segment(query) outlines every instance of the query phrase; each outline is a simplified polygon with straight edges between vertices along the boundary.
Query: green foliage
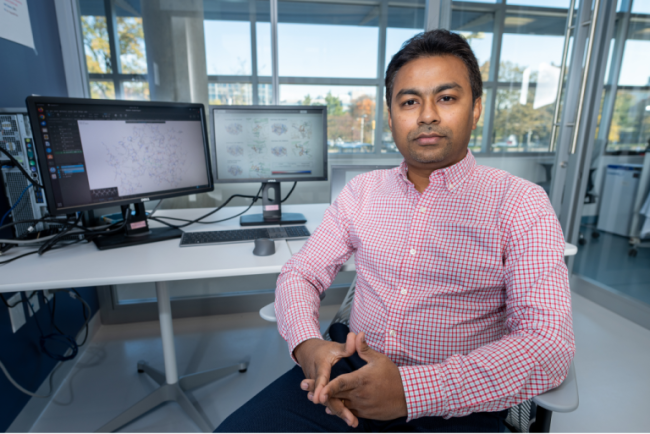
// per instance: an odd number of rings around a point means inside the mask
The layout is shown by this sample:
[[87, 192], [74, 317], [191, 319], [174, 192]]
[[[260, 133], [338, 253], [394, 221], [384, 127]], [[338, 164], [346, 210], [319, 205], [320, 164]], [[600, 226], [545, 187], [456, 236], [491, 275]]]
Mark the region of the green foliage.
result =
[[110, 58], [110, 50], [108, 33], [107, 29], [106, 18], [102, 16], [81, 16], [82, 25], [83, 39], [86, 57], [87, 67], [89, 73], [108, 73], [112, 72], [112, 68]]
[[325, 97], [326, 104], [328, 108], [328, 115], [339, 116], [344, 115], [344, 111], [341, 100], [337, 97], [332, 95], [331, 90]]

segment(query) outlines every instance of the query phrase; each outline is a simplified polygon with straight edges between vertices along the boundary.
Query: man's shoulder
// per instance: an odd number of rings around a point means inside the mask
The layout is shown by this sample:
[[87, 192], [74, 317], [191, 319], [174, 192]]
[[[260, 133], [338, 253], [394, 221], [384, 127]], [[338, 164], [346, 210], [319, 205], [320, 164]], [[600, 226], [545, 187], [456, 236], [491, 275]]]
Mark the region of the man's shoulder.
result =
[[347, 184], [357, 197], [363, 197], [387, 189], [392, 189], [397, 188], [398, 184], [397, 183], [399, 175], [399, 167], [388, 169], [375, 170], [360, 174], [355, 177]]
[[522, 199], [525, 197], [530, 197], [536, 199], [548, 198], [545, 192], [539, 185], [501, 169], [491, 167], [482, 165], [477, 165], [473, 174], [474, 182], [474, 187], [484, 191], [488, 194], [497, 196]]

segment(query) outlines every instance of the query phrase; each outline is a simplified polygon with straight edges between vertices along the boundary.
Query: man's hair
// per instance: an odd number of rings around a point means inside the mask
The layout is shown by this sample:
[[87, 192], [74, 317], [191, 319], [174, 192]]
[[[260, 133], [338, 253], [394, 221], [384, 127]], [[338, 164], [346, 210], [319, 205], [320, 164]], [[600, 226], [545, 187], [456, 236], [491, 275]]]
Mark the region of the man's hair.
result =
[[385, 82], [387, 107], [389, 111], [391, 106], [393, 88], [396, 74], [407, 63], [422, 57], [452, 55], [463, 61], [469, 73], [469, 81], [471, 86], [473, 102], [482, 96], [482, 79], [477, 60], [468, 43], [462, 36], [443, 29], [437, 29], [418, 34], [403, 44], [401, 49], [393, 56], [387, 68]]

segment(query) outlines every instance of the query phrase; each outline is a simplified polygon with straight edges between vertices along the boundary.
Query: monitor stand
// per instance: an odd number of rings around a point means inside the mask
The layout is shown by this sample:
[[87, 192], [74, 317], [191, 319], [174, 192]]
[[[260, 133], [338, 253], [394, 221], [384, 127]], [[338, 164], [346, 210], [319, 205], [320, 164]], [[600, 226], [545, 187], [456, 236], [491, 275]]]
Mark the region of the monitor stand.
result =
[[[262, 182], [262, 203], [263, 213], [259, 214], [245, 215], [240, 218], [240, 226], [278, 225], [303, 224], [307, 221], [304, 215], [300, 213], [282, 213], [281, 208], [281, 203], [280, 182]], [[270, 190], [273, 190], [273, 194], [270, 196]]]
[[[167, 240], [181, 237], [183, 232], [179, 229], [173, 228], [149, 228], [147, 221], [146, 211], [143, 202], [134, 204], [135, 210], [135, 214], [130, 216], [124, 231], [104, 236], [99, 236], [93, 240], [99, 250], [106, 250], [115, 248], [132, 246]], [[129, 205], [122, 205], [122, 214], [126, 219], [127, 213], [131, 214], [131, 209]]]

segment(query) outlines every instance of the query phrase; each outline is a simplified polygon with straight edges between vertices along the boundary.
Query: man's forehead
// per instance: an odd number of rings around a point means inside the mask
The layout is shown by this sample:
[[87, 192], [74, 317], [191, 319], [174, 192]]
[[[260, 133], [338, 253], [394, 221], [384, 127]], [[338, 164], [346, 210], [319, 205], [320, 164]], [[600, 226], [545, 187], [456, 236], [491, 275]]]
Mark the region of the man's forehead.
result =
[[421, 91], [432, 90], [444, 84], [452, 82], [457, 84], [462, 88], [470, 88], [469, 73], [463, 61], [452, 55], [440, 55], [436, 56], [426, 56], [411, 60], [399, 69], [395, 76], [395, 93], [402, 88], [421, 88]]

